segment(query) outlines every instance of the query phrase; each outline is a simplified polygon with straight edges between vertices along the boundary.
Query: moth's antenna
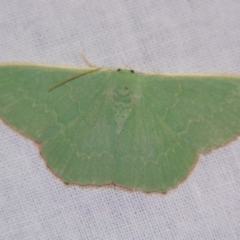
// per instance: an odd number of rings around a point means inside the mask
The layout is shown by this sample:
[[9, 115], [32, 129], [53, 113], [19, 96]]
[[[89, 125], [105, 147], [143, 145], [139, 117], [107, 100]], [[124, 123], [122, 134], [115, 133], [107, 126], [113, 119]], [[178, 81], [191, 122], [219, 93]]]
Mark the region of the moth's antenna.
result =
[[86, 65], [87, 65], [92, 68], [100, 68], [96, 66], [89, 61], [83, 53], [82, 53], [80, 54], [82, 58]]
[[92, 69], [79, 74], [72, 77], [66, 79], [50, 87], [48, 91], [49, 91], [49, 92], [58, 87], [68, 82], [80, 77], [85, 75], [88, 74], [93, 73], [93, 72], [101, 70], [101, 68], [94, 68], [96, 69]]
[[93, 72], [101, 70], [102, 69], [98, 67], [93, 64], [87, 60], [87, 59], [84, 54], [81, 53], [81, 56], [86, 65], [87, 65], [91, 68], [92, 68], [94, 69], [90, 69], [85, 72], [78, 74], [72, 77], [66, 79], [54, 85], [49, 88], [49, 92], [58, 87], [68, 82], [85, 75]]

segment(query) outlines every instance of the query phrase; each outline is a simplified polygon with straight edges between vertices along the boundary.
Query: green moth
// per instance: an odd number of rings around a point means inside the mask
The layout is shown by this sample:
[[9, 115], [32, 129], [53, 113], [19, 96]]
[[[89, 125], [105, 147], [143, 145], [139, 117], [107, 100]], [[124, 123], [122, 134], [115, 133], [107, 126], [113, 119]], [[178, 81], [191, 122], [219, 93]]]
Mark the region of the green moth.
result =
[[232, 140], [240, 134], [240, 76], [192, 75], [142, 74], [127, 70], [112, 71], [105, 69], [90, 68], [86, 69], [68, 68], [39, 65], [9, 64], [1, 64], [0, 69], [0, 117], [10, 125], [39, 144], [41, 154], [45, 160], [48, 167], [66, 183], [71, 183], [83, 185], [107, 185], [112, 184], [131, 189], [141, 190], [147, 192], [166, 192], [177, 185], [187, 177], [197, 161], [199, 154], [207, 152]]

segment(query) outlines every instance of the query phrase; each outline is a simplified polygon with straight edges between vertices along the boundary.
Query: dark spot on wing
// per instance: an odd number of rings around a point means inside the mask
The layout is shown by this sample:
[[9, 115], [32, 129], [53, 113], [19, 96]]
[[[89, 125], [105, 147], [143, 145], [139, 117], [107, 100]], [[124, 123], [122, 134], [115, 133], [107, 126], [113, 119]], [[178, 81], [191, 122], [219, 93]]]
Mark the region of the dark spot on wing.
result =
[[131, 73], [134, 73], [134, 70], [130, 70]]

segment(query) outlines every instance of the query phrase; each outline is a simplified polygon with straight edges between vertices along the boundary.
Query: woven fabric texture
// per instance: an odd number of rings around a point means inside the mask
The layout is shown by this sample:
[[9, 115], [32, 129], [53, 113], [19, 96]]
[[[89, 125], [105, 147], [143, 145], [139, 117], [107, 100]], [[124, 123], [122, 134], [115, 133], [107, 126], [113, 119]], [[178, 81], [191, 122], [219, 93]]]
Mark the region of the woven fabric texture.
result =
[[[66, 186], [49, 171], [39, 155], [37, 146], [31, 141], [20, 135], [0, 120], [0, 239], [177, 239], [240, 239], [240, 138], [223, 147], [201, 156], [195, 168], [186, 181], [165, 195], [159, 194], [147, 194], [140, 192], [129, 192], [122, 189]], [[189, 1], [165, 1], [153, 0], [131, 1], [104, 0], [100, 1], [73, 0], [69, 1], [45, 0], [0, 0], [0, 62], [27, 62], [85, 66], [80, 54], [84, 54], [93, 64], [110, 68], [126, 67], [153, 72], [227, 73], [240, 74], [240, 2], [228, 0], [212, 1], [203, 0]]]

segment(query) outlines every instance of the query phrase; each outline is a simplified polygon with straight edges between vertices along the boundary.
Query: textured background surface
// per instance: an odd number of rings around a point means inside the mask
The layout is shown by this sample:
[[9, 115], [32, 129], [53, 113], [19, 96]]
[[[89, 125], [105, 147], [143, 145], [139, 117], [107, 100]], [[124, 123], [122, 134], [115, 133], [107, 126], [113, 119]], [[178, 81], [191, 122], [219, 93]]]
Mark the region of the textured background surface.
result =
[[[106, 188], [87, 188], [66, 186], [48, 171], [38, 153], [38, 149], [32, 142], [16, 133], [0, 121], [0, 239], [174, 239], [240, 239], [240, 191], [240, 139], [207, 155], [201, 156], [200, 160], [189, 178], [177, 188], [165, 195], [136, 192], [131, 193], [120, 189]], [[84, 53], [90, 61], [99, 66], [118, 67], [126, 66], [135, 69], [159, 72], [240, 73], [240, 1], [183, 1], [173, 4], [168, 1], [149, 0], [139, 1], [85, 1], [28, 0], [22, 1], [0, 0], [0, 62], [22, 61], [30, 62], [85, 66], [79, 54]]]

